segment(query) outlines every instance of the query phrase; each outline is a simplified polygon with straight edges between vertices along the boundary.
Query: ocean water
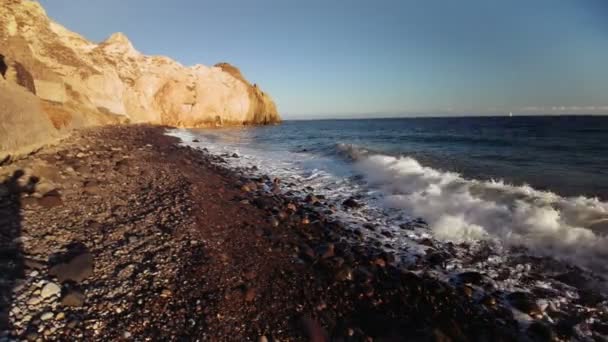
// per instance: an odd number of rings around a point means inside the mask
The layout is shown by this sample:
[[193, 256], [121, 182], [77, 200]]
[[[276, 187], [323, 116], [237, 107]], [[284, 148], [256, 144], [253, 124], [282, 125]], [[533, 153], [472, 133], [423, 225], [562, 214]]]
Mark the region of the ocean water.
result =
[[498, 248], [525, 247], [532, 253], [567, 261], [602, 275], [608, 275], [608, 118], [597, 117], [564, 116], [556, 117], [411, 118], [399, 119], [291, 121], [275, 126], [197, 130], [177, 130], [172, 133], [193, 146], [204, 147], [217, 154], [239, 154], [239, 158], [226, 158], [231, 166], [243, 168], [256, 167], [259, 172], [291, 182], [296, 190], [307, 191], [312, 187], [316, 193], [324, 195], [338, 207], [345, 198], [354, 197], [366, 205], [360, 210], [338, 212], [340, 218], [354, 225], [371, 222], [399, 233], [399, 226], [418, 218], [428, 223], [428, 229], [405, 234], [400, 233], [383, 242], [394, 245], [395, 250], [408, 250], [409, 256], [417, 254], [412, 246], [417, 238], [430, 237], [439, 241], [457, 243], [475, 243], [481, 241], [492, 241]]

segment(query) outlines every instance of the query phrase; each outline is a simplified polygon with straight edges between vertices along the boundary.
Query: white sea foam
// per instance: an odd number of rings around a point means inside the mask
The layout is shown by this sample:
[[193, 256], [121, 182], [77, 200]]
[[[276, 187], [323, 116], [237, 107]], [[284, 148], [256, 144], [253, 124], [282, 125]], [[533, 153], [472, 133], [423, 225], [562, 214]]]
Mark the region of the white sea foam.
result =
[[[579, 197], [563, 197], [551, 192], [536, 190], [529, 186], [515, 186], [499, 181], [485, 181], [466, 179], [457, 173], [442, 171], [422, 165], [416, 159], [404, 156], [399, 157], [385, 155], [350, 145], [337, 145], [340, 155], [348, 157], [349, 163], [331, 156], [252, 148], [243, 139], [230, 139], [231, 135], [221, 135], [210, 138], [204, 135], [176, 129], [172, 134], [190, 142], [194, 137], [201, 139], [200, 145], [210, 149], [212, 153], [225, 154], [239, 153], [241, 158], [229, 158], [230, 164], [237, 167], [257, 166], [261, 173], [277, 176], [303, 189], [309, 185], [318, 193], [337, 203], [350, 196], [362, 196], [361, 200], [369, 204], [359, 212], [342, 212], [340, 217], [353, 222], [363, 217], [367, 222], [374, 221], [385, 226], [398, 226], [400, 222], [391, 222], [391, 217], [421, 217], [428, 223], [435, 238], [446, 241], [461, 242], [472, 242], [482, 240], [491, 240], [507, 246], [526, 246], [532, 253], [556, 257], [591, 269], [601, 274], [608, 275], [608, 204], [595, 198]], [[397, 245], [407, 242], [397, 239], [390, 242]], [[364, 177], [355, 181], [350, 178], [357, 175]], [[398, 215], [387, 215], [387, 209]]]
[[468, 180], [456, 173], [446, 172], [423, 166], [415, 159], [408, 157], [396, 157], [376, 154], [359, 157], [354, 166], [356, 170], [364, 175], [372, 187], [380, 188], [384, 196], [383, 202], [386, 207], [402, 209], [411, 215], [424, 218], [429, 224], [437, 238], [457, 242], [485, 239], [496, 239], [509, 244], [524, 245], [533, 252], [569, 260], [607, 274], [608, 254], [608, 203], [592, 198], [580, 197], [564, 198], [550, 192], [539, 191], [527, 186], [514, 186], [498, 181], [488, 181]]

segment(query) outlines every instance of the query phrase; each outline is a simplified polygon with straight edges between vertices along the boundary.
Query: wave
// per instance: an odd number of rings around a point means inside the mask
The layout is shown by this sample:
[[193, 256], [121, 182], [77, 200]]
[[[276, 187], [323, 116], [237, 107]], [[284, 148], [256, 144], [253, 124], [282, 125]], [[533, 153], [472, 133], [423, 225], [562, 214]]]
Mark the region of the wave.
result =
[[480, 240], [497, 240], [512, 246], [525, 246], [533, 253], [551, 256], [573, 262], [604, 274], [608, 274], [608, 204], [596, 198], [578, 197], [562, 197], [551, 192], [536, 190], [529, 186], [513, 186], [500, 181], [483, 181], [466, 179], [457, 173], [440, 171], [420, 164], [416, 159], [405, 156], [392, 156], [376, 153], [350, 145], [339, 145], [338, 150], [352, 158], [354, 170], [363, 175], [370, 186], [379, 189], [383, 195], [382, 204], [387, 208], [400, 209], [413, 216], [425, 219], [438, 239], [456, 242], [468, 242]]
[[[280, 152], [254, 148], [223, 139], [218, 142], [200, 134], [192, 135], [185, 130], [173, 133], [190, 142], [195, 137], [205, 140], [204, 145], [217, 154], [237, 152], [241, 157], [229, 161], [235, 165], [244, 167], [255, 165], [263, 172], [277, 176], [303, 188], [311, 186], [328, 198], [335, 198], [338, 204], [345, 197], [356, 196], [368, 204], [366, 213], [352, 213], [355, 220], [362, 215], [369, 220], [385, 217], [387, 226], [400, 225], [391, 219], [399, 220], [405, 215], [414, 218], [420, 217], [426, 221], [437, 239], [459, 243], [491, 240], [507, 247], [525, 246], [531, 254], [550, 256], [570, 262], [608, 276], [608, 203], [595, 198], [583, 197], [564, 197], [549, 191], [541, 191], [526, 185], [520, 186], [511, 185], [499, 180], [485, 180], [468, 179], [455, 172], [444, 171], [423, 165], [420, 161], [410, 156], [389, 155], [382, 151], [351, 144], [337, 144], [333, 149], [325, 144], [296, 146], [304, 151], [291, 152], [285, 151]], [[379, 209], [386, 209], [387, 216], [376, 210], [377, 204]], [[411, 243], [404, 239], [402, 243]]]

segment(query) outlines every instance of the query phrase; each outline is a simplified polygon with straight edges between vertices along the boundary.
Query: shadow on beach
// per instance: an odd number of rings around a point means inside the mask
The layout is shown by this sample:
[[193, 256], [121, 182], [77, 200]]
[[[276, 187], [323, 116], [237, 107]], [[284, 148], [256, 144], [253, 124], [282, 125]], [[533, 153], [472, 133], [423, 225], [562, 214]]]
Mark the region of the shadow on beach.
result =
[[30, 177], [24, 186], [20, 181], [24, 174], [22, 170], [17, 170], [0, 184], [0, 329], [1, 335], [6, 335], [6, 331], [10, 331], [12, 328], [10, 321], [10, 311], [12, 306], [13, 290], [24, 277], [24, 271], [23, 248], [21, 238], [21, 223], [22, 219], [21, 212], [22, 207], [21, 202], [21, 195], [24, 193], [32, 193], [38, 180], [36, 177]]

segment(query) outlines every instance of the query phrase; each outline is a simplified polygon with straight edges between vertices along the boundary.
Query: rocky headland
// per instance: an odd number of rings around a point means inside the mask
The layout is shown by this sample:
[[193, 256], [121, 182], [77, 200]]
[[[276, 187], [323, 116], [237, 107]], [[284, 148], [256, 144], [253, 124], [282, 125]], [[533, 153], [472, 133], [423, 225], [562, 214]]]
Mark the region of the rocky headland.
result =
[[211, 67], [200, 65], [186, 67], [165, 56], [146, 56], [137, 51], [123, 33], [115, 33], [103, 42], [94, 43], [51, 20], [38, 2], [27, 0], [0, 0], [0, 161], [9, 153], [16, 154], [28, 152], [63, 135], [74, 128], [117, 123], [147, 123], [185, 127], [203, 127], [227, 125], [266, 124], [281, 121], [271, 97], [255, 84], [250, 84], [237, 68], [227, 63], [219, 63]]

